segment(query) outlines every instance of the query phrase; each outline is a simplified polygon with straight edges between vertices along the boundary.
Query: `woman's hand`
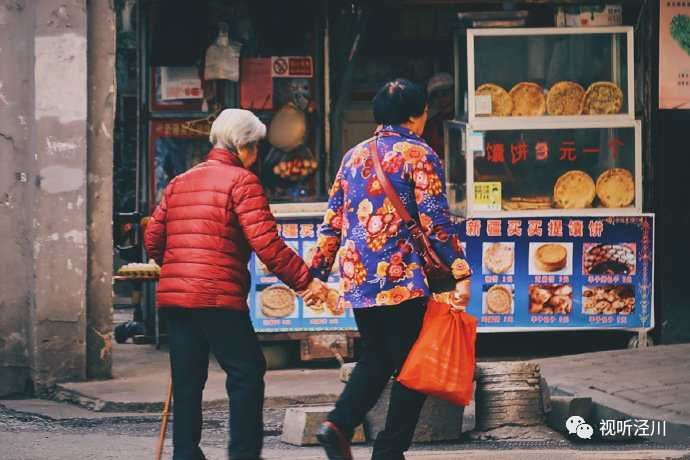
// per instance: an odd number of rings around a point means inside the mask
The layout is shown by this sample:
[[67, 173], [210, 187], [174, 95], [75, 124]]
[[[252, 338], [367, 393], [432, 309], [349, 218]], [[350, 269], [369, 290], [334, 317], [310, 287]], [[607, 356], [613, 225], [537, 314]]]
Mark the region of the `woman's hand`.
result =
[[304, 300], [307, 305], [311, 306], [319, 304], [325, 302], [329, 291], [328, 286], [324, 282], [317, 278], [314, 278], [309, 285], [305, 290], [298, 293]]
[[464, 310], [469, 304], [471, 297], [471, 282], [469, 278], [462, 281], [457, 282], [455, 290], [450, 297], [450, 302], [452, 307], [456, 309]]

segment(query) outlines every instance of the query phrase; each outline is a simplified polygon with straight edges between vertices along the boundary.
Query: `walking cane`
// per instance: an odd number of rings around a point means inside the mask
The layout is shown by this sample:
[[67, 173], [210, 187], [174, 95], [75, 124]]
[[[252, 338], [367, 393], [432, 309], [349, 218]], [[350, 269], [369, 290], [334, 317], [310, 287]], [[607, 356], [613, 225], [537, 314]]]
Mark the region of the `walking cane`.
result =
[[170, 416], [170, 411], [169, 411], [172, 398], [172, 389], [173, 381], [172, 383], [172, 376], [169, 381], [167, 396], [164, 406], [162, 414], [161, 426], [160, 430], [159, 439], [158, 445], [156, 453], [156, 460], [161, 460], [163, 452], [165, 436], [166, 436], [169, 414]]

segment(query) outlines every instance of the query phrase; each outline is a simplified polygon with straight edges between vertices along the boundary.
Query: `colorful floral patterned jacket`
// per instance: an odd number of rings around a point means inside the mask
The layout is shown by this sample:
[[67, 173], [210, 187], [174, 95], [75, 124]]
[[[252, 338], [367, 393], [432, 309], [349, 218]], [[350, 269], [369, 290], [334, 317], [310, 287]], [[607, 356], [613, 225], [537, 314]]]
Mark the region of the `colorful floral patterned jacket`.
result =
[[[415, 252], [409, 232], [386, 196], [376, 177], [369, 151], [370, 140], [361, 143], [346, 153], [329, 195], [328, 209], [320, 229], [316, 252], [311, 262], [312, 275], [326, 281], [337, 257], [341, 276], [341, 308], [363, 308], [382, 305], [396, 305], [412, 298], [430, 296], [428, 285], [422, 269], [422, 260]], [[396, 125], [379, 127], [378, 153], [390, 181], [413, 216], [418, 216], [435, 249], [444, 262], [451, 266], [456, 279], [460, 280], [470, 277], [470, 268], [464, 257], [457, 226], [451, 222], [448, 204], [444, 191], [445, 178], [439, 157], [424, 141], [409, 130]]]

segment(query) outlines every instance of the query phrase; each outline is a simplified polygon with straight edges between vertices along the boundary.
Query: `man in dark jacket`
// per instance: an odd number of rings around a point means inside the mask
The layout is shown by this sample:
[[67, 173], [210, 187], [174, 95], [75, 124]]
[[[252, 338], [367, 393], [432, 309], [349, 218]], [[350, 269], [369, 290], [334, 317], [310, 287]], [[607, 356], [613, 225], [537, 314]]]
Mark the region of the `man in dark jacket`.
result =
[[250, 277], [247, 267], [252, 250], [267, 268], [291, 288], [309, 299], [323, 291], [325, 285], [313, 278], [304, 262], [279, 237], [275, 221], [259, 179], [248, 169], [257, 159], [257, 143], [267, 133], [264, 124], [248, 110], [228, 109], [220, 114], [211, 128], [210, 139], [213, 146], [206, 161], [173, 179], [166, 189], [146, 228], [145, 245], [148, 252], [162, 267], [157, 292], [157, 306], [167, 316], [174, 396], [173, 459], [204, 459], [200, 446], [202, 420], [201, 403], [211, 351], [227, 375], [226, 385], [231, 407], [229, 455], [233, 459], [259, 460], [262, 447], [265, 360], [251, 323], [247, 305]]

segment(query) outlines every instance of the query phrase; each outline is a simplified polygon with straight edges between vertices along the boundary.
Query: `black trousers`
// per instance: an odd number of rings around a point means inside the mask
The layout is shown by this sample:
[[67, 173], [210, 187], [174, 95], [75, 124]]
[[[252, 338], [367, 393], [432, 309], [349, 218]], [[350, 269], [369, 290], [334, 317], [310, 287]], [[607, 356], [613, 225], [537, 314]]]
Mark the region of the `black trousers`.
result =
[[212, 352], [227, 375], [226, 386], [230, 408], [230, 428], [229, 455], [231, 459], [256, 460], [260, 458], [263, 441], [263, 415], [265, 360], [251, 322], [248, 312], [214, 309], [165, 309], [163, 314], [167, 318], [173, 385], [173, 430], [174, 460], [197, 460], [205, 458], [199, 447], [202, 427], [202, 393], [208, 374], [209, 352]]
[[[396, 374], [404, 362], [421, 329], [426, 307], [427, 299], [413, 299], [397, 306], [386, 306], [355, 310], [355, 318], [361, 338], [362, 350], [360, 358], [345, 388], [339, 398], [334, 409], [326, 418], [350, 436], [356, 427], [363, 422], [365, 416], [375, 404], [392, 375]], [[390, 403], [384, 431], [379, 434], [374, 444], [372, 459], [379, 460], [399, 460], [403, 458], [403, 454], [410, 446], [417, 422], [426, 396], [410, 389], [395, 381], [392, 385]]]

